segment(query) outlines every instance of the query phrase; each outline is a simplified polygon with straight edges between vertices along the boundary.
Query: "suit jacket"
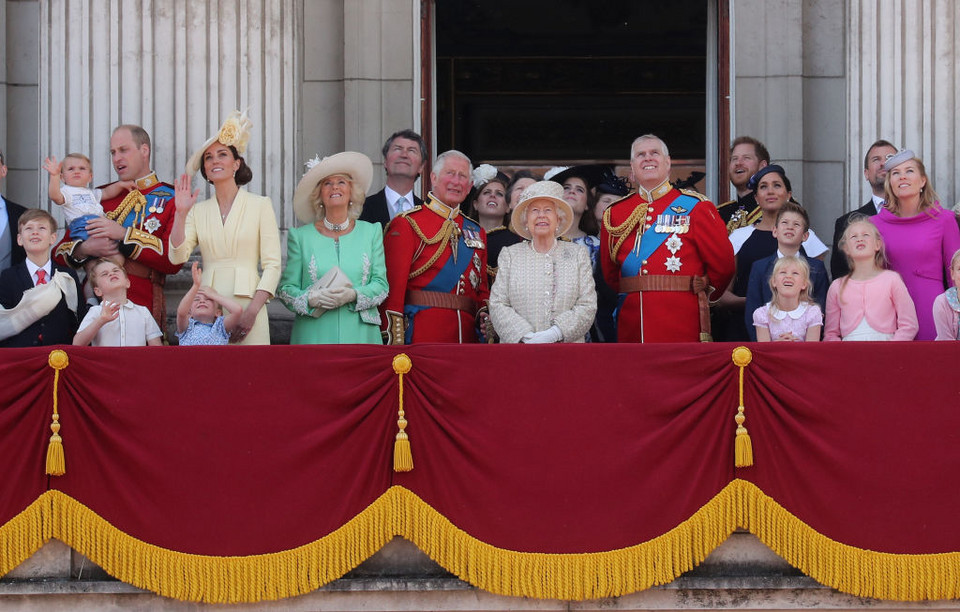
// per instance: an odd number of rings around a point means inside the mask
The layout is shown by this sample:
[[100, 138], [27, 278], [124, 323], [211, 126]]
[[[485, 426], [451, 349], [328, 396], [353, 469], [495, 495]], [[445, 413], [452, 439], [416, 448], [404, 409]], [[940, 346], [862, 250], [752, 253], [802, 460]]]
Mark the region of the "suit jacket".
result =
[[849, 273], [849, 269], [845, 255], [839, 249], [839, 242], [851, 216], [856, 213], [862, 214], [868, 216], [874, 216], [877, 211], [872, 199], [855, 211], [850, 212], [843, 215], [836, 220], [831, 255], [831, 277], [835, 279], [839, 278]]
[[[364, 204], [359, 220], [366, 221], [372, 223], [379, 223], [385, 228], [390, 222], [389, 210], [387, 204], [385, 189], [381, 190], [367, 197]], [[414, 205], [419, 206], [423, 204], [423, 200], [414, 194]]]
[[4, 198], [6, 205], [8, 215], [10, 236], [12, 245], [11, 252], [11, 267], [23, 262], [27, 258], [23, 247], [17, 244], [18, 226], [18, 222], [21, 214], [27, 210], [22, 206]]
[[[85, 310], [83, 296], [76, 273], [69, 267], [54, 264], [54, 270], [69, 274], [76, 284], [78, 300], [78, 313], [71, 312], [63, 296], [56, 307], [49, 314], [35, 322], [21, 333], [2, 342], [2, 346], [13, 347], [47, 346], [61, 344], [71, 344]], [[35, 286], [25, 262], [21, 262], [0, 273], [0, 303], [5, 308], [12, 308], [19, 303], [25, 291]]]

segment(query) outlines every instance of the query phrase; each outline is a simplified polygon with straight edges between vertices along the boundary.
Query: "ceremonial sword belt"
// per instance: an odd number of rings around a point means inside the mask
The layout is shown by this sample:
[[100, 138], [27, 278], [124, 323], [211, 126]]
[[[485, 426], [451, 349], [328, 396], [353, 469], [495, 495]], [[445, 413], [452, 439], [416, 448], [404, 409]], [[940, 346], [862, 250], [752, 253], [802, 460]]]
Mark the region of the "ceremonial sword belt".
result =
[[477, 303], [470, 297], [433, 291], [415, 290], [407, 290], [405, 298], [406, 305], [443, 308], [454, 310], [459, 310], [476, 317], [477, 309]]
[[700, 342], [707, 342], [712, 341], [710, 322], [710, 315], [708, 297], [709, 280], [707, 276], [643, 275], [639, 276], [621, 277], [620, 282], [620, 293], [665, 292], [689, 292], [697, 295], [700, 329]]
[[130, 275], [142, 278], [148, 279], [155, 285], [163, 286], [167, 276], [155, 270], [138, 261], [127, 259], [124, 264], [125, 271]]

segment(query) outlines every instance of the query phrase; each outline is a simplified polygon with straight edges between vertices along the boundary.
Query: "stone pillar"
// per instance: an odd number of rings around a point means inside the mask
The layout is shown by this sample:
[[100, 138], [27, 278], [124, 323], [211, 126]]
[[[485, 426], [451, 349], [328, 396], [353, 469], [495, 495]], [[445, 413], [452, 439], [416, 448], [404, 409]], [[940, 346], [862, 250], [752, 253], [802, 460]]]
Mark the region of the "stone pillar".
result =
[[923, 158], [933, 186], [940, 195], [945, 206], [952, 206], [960, 197], [957, 169], [960, 158], [960, 121], [957, 117], [957, 108], [960, 103], [960, 77], [957, 73], [960, 62], [960, 4], [952, 0], [848, 0], [850, 42], [847, 49], [846, 62], [850, 77], [847, 88], [848, 105], [847, 109], [848, 159], [853, 179], [848, 184], [848, 202], [864, 203], [869, 196], [869, 189], [862, 179], [862, 160], [867, 146], [878, 138], [886, 138], [899, 147], [911, 148]]
[[0, 84], [0, 147], [3, 151], [9, 173], [0, 186], [0, 191], [25, 206], [34, 207], [43, 204], [38, 198], [37, 186], [39, 179], [40, 153], [38, 145], [38, 60], [36, 52], [39, 33], [39, 13], [41, 3], [37, 0], [24, 0], [20, 1], [0, 0]]

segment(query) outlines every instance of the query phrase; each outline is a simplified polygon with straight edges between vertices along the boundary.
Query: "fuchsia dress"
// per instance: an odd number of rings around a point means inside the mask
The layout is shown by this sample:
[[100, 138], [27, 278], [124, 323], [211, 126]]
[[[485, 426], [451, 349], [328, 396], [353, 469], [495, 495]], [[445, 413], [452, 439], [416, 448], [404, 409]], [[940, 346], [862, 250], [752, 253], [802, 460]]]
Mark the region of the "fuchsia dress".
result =
[[872, 219], [882, 235], [891, 269], [900, 274], [915, 305], [919, 326], [916, 340], [934, 340], [937, 334], [933, 316], [933, 301], [946, 290], [945, 281], [951, 285], [949, 267], [952, 256], [960, 247], [960, 230], [955, 214], [938, 206], [932, 209], [911, 217], [901, 218], [884, 209]]

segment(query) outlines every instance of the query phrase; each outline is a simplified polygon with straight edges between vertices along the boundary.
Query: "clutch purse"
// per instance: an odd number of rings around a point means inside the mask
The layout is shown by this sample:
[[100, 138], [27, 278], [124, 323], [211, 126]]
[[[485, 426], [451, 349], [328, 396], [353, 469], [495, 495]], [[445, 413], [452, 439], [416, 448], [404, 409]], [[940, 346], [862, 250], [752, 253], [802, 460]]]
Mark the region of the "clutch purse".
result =
[[[308, 294], [314, 290], [327, 289], [327, 290], [352, 287], [352, 283], [345, 273], [337, 266], [334, 266], [326, 273], [312, 284], [308, 290]], [[311, 314], [314, 318], [318, 318], [328, 310], [319, 306], [315, 308]]]

